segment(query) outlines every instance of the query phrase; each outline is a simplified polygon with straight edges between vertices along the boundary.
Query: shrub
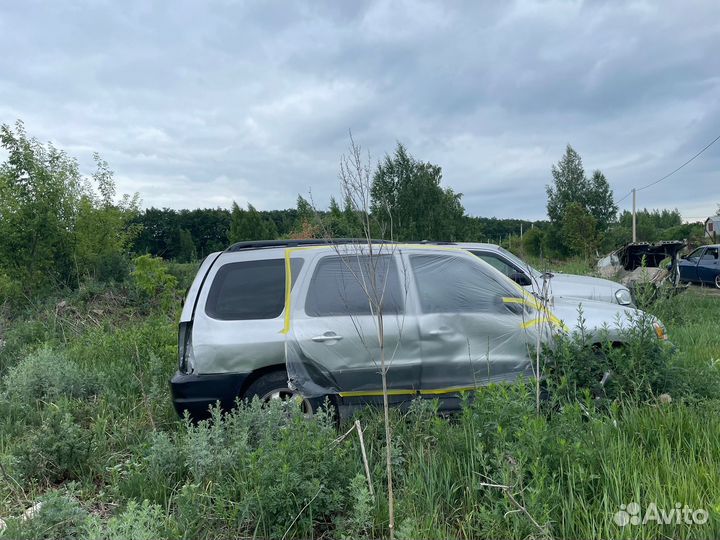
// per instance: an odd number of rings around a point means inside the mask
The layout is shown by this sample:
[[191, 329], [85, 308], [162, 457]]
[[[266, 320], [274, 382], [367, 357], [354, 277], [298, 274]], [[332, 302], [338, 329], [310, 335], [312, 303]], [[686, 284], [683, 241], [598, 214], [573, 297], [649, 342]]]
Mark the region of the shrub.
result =
[[161, 507], [146, 500], [139, 504], [136, 500], [131, 500], [123, 512], [104, 523], [98, 518], [94, 517], [88, 520], [83, 533], [83, 537], [89, 540], [154, 540], [168, 537], [167, 530], [167, 518]]
[[138, 451], [135, 459], [115, 468], [119, 476], [117, 484], [120, 491], [125, 497], [134, 497], [145, 498], [165, 504], [178, 483], [182, 482], [185, 469], [185, 462], [179, 454], [180, 450], [177, 445], [175, 437], [165, 432], [153, 432], [148, 444]]
[[143, 255], [133, 259], [134, 269], [131, 274], [138, 289], [149, 296], [153, 296], [164, 293], [168, 291], [174, 291], [177, 285], [177, 278], [168, 272], [168, 268], [162, 258], [151, 256], [153, 255]]
[[96, 264], [96, 279], [104, 283], [110, 282], [121, 283], [127, 279], [130, 273], [130, 265], [128, 257], [123, 253], [111, 251], [98, 258]]
[[242, 404], [227, 415], [214, 408], [211, 419], [195, 424], [188, 422], [175, 438], [163, 436], [156, 437], [146, 455], [128, 462], [120, 473], [124, 478], [124, 490], [140, 489], [140, 480], [143, 476], [156, 485], [161, 496], [162, 475], [166, 474], [165, 485], [182, 484], [175, 499], [180, 526], [189, 537], [237, 536], [282, 537], [291, 524], [294, 536], [309, 537], [314, 535], [315, 528], [332, 522], [347, 506], [348, 479], [360, 470], [358, 461], [351, 454], [352, 448], [346, 444], [335, 444], [336, 431], [330, 415], [321, 412], [309, 421], [299, 411], [289, 410], [280, 403], [273, 403], [266, 409], [256, 400], [250, 404]]
[[356, 474], [350, 482], [349, 493], [352, 501], [352, 505], [347, 515], [338, 520], [337, 537], [344, 539], [363, 538], [369, 538], [373, 527], [374, 502], [369, 490], [366, 477], [362, 474]]
[[525, 253], [534, 257], [540, 257], [542, 253], [544, 234], [540, 228], [533, 228], [528, 231], [525, 234], [522, 241], [522, 246]]
[[84, 370], [64, 355], [46, 347], [28, 356], [16, 366], [10, 368], [3, 380], [4, 395], [12, 404], [29, 407], [35, 406], [38, 401], [53, 402], [62, 397], [83, 399], [97, 394], [101, 386], [97, 376]]
[[603, 400], [612, 400], [623, 397], [635, 400], [644, 400], [668, 390], [672, 377], [672, 349], [669, 344], [658, 339], [653, 326], [653, 318], [647, 314], [636, 315], [626, 324], [620, 326], [620, 343], [610, 343], [607, 330], [599, 335], [589, 335], [584, 327], [581, 309], [579, 315], [579, 328], [570, 335], [557, 334], [551, 343], [544, 348], [542, 372], [545, 376], [548, 387], [555, 398], [567, 401], [578, 399], [582, 400], [588, 396]]
[[43, 417], [41, 425], [36, 429], [29, 431], [14, 449], [18, 472], [26, 480], [33, 479], [52, 483], [81, 478], [83, 471], [90, 467], [89, 461], [93, 454], [92, 433], [75, 422], [72, 415], [61, 408], [52, 407], [47, 409]]
[[63, 491], [53, 490], [42, 496], [39, 500], [41, 506], [30, 519], [17, 518], [9, 519], [7, 523], [7, 528], [4, 533], [0, 533], [0, 537], [15, 540], [73, 540], [77, 538], [84, 538], [83, 528], [88, 514], [81, 506], [75, 497]]

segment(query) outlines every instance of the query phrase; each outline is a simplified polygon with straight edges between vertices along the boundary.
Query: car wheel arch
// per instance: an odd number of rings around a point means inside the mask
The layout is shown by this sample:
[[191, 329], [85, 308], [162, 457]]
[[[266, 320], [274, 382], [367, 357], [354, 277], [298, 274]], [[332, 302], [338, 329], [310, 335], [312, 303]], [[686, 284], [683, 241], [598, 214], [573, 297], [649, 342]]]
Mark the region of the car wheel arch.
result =
[[261, 367], [253, 371], [246, 378], [238, 392], [238, 397], [241, 399], [245, 399], [247, 390], [260, 378], [268, 374], [282, 371], [287, 372], [285, 363], [281, 364], [275, 364]]

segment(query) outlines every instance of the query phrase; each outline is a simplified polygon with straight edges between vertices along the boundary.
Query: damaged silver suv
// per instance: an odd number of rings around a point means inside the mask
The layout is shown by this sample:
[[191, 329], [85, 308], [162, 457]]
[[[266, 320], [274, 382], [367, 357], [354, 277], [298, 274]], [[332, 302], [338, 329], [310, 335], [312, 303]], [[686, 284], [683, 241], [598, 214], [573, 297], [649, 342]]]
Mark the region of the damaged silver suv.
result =
[[[543, 301], [467, 250], [452, 246], [380, 243], [369, 246], [353, 240], [313, 241], [242, 242], [206, 257], [188, 293], [179, 325], [179, 369], [171, 381], [174, 406], [180, 415], [187, 409], [193, 416], [203, 416], [215, 401], [229, 409], [237, 398], [284, 399], [298, 398], [310, 409], [328, 397], [339, 410], [381, 400], [380, 354], [389, 365], [388, 376], [389, 395], [393, 404], [403, 404], [415, 398], [439, 398], [444, 409], [457, 407], [461, 393], [479, 386], [532, 375], [531, 351], [538, 339], [549, 339], [551, 331], [569, 332], [577, 327], [579, 300], [555, 297]], [[622, 326], [645, 314], [631, 307], [591, 300], [581, 300], [585, 331], [601, 340], [623, 343]], [[379, 346], [376, 306], [383, 305], [383, 348]], [[659, 339], [665, 339], [665, 330], [658, 321], [651, 320]]]

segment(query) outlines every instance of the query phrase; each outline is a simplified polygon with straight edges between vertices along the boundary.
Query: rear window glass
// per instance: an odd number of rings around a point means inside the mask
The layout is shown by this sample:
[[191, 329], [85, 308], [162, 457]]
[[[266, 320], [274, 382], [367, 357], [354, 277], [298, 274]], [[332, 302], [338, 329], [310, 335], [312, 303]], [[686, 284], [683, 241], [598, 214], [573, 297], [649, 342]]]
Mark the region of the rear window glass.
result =
[[[376, 296], [378, 301], [382, 301], [383, 313], [390, 314], [402, 313], [404, 304], [404, 293], [402, 289], [395, 260], [390, 256], [374, 257], [373, 261], [368, 256], [350, 257], [326, 257], [319, 262], [312, 278], [307, 297], [305, 309], [307, 314], [312, 317], [354, 315], [371, 315], [368, 293]], [[367, 284], [371, 283], [370, 276], [374, 270], [377, 285], [375, 293], [370, 285], [364, 286], [363, 281]]]
[[[216, 274], [211, 286], [205, 308], [206, 314], [213, 318], [223, 320], [244, 320], [271, 319], [279, 317], [283, 311], [285, 298], [285, 259], [272, 259], [253, 261], [229, 263], [222, 266]], [[302, 259], [291, 260], [293, 283], [302, 265]]]

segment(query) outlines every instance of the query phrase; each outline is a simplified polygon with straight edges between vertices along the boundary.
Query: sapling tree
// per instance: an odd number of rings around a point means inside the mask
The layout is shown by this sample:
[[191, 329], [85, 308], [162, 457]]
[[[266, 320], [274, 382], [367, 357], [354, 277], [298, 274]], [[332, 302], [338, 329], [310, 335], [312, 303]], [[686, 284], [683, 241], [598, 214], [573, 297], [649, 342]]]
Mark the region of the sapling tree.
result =
[[[385, 304], [388, 278], [391, 266], [385, 262], [391, 260], [397, 248], [393, 242], [393, 215], [389, 207], [374, 207], [371, 212], [372, 196], [372, 177], [370, 156], [365, 157], [360, 146], [355, 142], [351, 133], [349, 150], [346, 155], [341, 156], [339, 176], [341, 190], [346, 209], [360, 225], [361, 238], [349, 248], [334, 245], [336, 252], [345, 263], [345, 269], [359, 285], [366, 299], [374, 324], [374, 336], [359, 335], [368, 350], [376, 348], [369, 340], [377, 340], [377, 357], [370, 355], [377, 367], [381, 378], [386, 449], [386, 467], [390, 538], [394, 537], [395, 521], [392, 462], [392, 430], [389, 417], [388, 374], [397, 347], [387, 347], [385, 331], [386, 319]], [[399, 314], [399, 339], [402, 339], [403, 315]], [[384, 238], [390, 242], [373, 242], [374, 237]], [[356, 323], [355, 329], [362, 334], [362, 327]], [[330, 238], [332, 231], [325, 230], [325, 236]], [[403, 279], [402, 284], [406, 287], [407, 280]], [[402, 289], [406, 297], [408, 290]]]

